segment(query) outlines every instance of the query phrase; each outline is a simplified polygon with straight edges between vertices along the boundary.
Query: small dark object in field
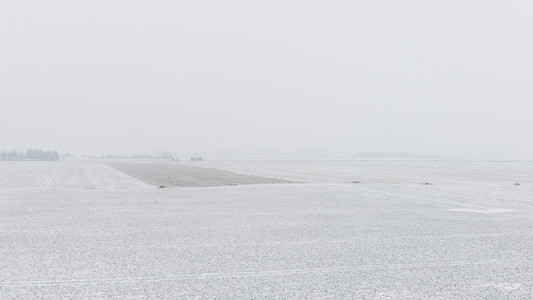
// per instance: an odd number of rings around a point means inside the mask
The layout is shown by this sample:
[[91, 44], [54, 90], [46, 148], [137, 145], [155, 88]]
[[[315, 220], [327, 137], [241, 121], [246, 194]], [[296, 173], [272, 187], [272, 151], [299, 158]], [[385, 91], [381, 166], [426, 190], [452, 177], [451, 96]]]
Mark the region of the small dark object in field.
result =
[[423, 185], [434, 185], [432, 183], [426, 182], [424, 183], [421, 184]]
[[351, 183], [356, 184], [362, 183], [360, 182], [362, 181], [354, 180], [356, 181], [351, 181]]
[[518, 183], [514, 183], [515, 186], [519, 186], [521, 184], [517, 182]]
[[163, 185], [159, 185], [161, 186], [158, 186], [158, 188], [165, 188], [167, 187]]

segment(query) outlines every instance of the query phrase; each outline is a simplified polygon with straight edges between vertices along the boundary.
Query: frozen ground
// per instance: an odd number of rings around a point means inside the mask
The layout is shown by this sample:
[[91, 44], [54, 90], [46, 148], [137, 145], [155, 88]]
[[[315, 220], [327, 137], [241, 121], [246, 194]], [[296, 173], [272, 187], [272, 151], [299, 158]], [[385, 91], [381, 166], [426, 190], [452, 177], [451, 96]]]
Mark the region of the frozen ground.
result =
[[[0, 162], [0, 299], [50, 298], [229, 298], [317, 298], [439, 299], [462, 298], [487, 299], [532, 299], [533, 290], [533, 163], [337, 162], [205, 162], [195, 165], [273, 178], [306, 181], [311, 183], [225, 186], [221, 187], [156, 189], [99, 162], [81, 160], [57, 162]], [[360, 179], [360, 184], [349, 183]]]
[[387, 161], [293, 161], [274, 160], [270, 161], [260, 160], [240, 161], [232, 160], [214, 161], [195, 162], [194, 165], [221, 169], [270, 177], [283, 178], [290, 180], [303, 181], [319, 183], [339, 183], [357, 180], [366, 183], [409, 184], [426, 183], [453, 185], [507, 185], [518, 182], [533, 185], [533, 162], [484, 162], [452, 161], [411, 161], [407, 160]]
[[93, 189], [110, 188], [114, 189], [133, 188], [146, 188], [150, 186], [142, 182], [112, 168], [106, 165], [87, 160], [66, 160], [57, 162], [25, 161], [0, 161], [0, 188], [7, 189], [17, 189], [21, 188], [25, 190], [32, 188], [50, 188], [73, 189]]
[[240, 174], [234, 172], [195, 166], [186, 163], [162, 161], [157, 162], [151, 161], [142, 161], [138, 162], [132, 161], [121, 162], [115, 161], [106, 163], [114, 168], [145, 182], [160, 187], [200, 187], [223, 186], [249, 184], [289, 183], [292, 183], [287, 180], [251, 175]]

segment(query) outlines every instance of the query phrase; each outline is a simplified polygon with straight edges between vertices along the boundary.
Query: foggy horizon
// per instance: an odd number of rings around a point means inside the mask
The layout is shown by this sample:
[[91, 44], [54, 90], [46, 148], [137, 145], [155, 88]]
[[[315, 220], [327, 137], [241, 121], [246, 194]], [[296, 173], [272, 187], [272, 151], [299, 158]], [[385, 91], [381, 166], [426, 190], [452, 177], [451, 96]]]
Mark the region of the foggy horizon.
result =
[[529, 115], [532, 110], [533, 45], [529, 29], [533, 27], [533, 20], [526, 14], [533, 6], [525, 1], [509, 3], [472, 1], [466, 2], [427, 3], [422, 1], [355, 3], [348, 1], [273, 1], [266, 3], [204, 1], [191, 3], [128, 1], [4, 1], [0, 6], [0, 35], [4, 44], [0, 49], [0, 150], [36, 148], [52, 149], [77, 155], [128, 154], [147, 154], [164, 151], [190, 154], [243, 153], [311, 153], [323, 157], [349, 157], [358, 153], [409, 153], [415, 155], [448, 157], [533, 159], [533, 141], [529, 138], [533, 120]]

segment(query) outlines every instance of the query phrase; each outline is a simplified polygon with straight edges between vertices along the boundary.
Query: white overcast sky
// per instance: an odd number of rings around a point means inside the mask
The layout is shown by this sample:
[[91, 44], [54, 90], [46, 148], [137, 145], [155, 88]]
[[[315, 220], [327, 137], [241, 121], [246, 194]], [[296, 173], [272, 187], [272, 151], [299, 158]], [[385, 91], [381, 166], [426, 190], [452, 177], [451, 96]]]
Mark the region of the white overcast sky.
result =
[[171, 151], [211, 153], [222, 150], [299, 152], [303, 149], [320, 149], [333, 155], [348, 155], [359, 152], [407, 152], [425, 155], [533, 158], [533, 4], [529, 1], [296, 1], [248, 1], [30, 0], [1, 0], [0, 5], [0, 149], [51, 148], [78, 154], [127, 153], [151, 153], [155, 151]]

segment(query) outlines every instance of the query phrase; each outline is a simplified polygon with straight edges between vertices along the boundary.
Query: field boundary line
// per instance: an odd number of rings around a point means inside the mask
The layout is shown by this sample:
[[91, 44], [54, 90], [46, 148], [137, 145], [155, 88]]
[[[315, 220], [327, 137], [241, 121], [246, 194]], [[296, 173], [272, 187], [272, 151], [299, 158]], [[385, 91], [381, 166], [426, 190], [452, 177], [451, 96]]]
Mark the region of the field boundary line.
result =
[[60, 166], [56, 166], [54, 170], [48, 176], [39, 186], [39, 188], [43, 188], [48, 187], [56, 176], [58, 172]]
[[107, 176], [102, 170], [95, 165], [93, 165], [93, 166], [98, 174], [108, 183], [112, 186], [115, 187], [119, 187], [120, 185]]

